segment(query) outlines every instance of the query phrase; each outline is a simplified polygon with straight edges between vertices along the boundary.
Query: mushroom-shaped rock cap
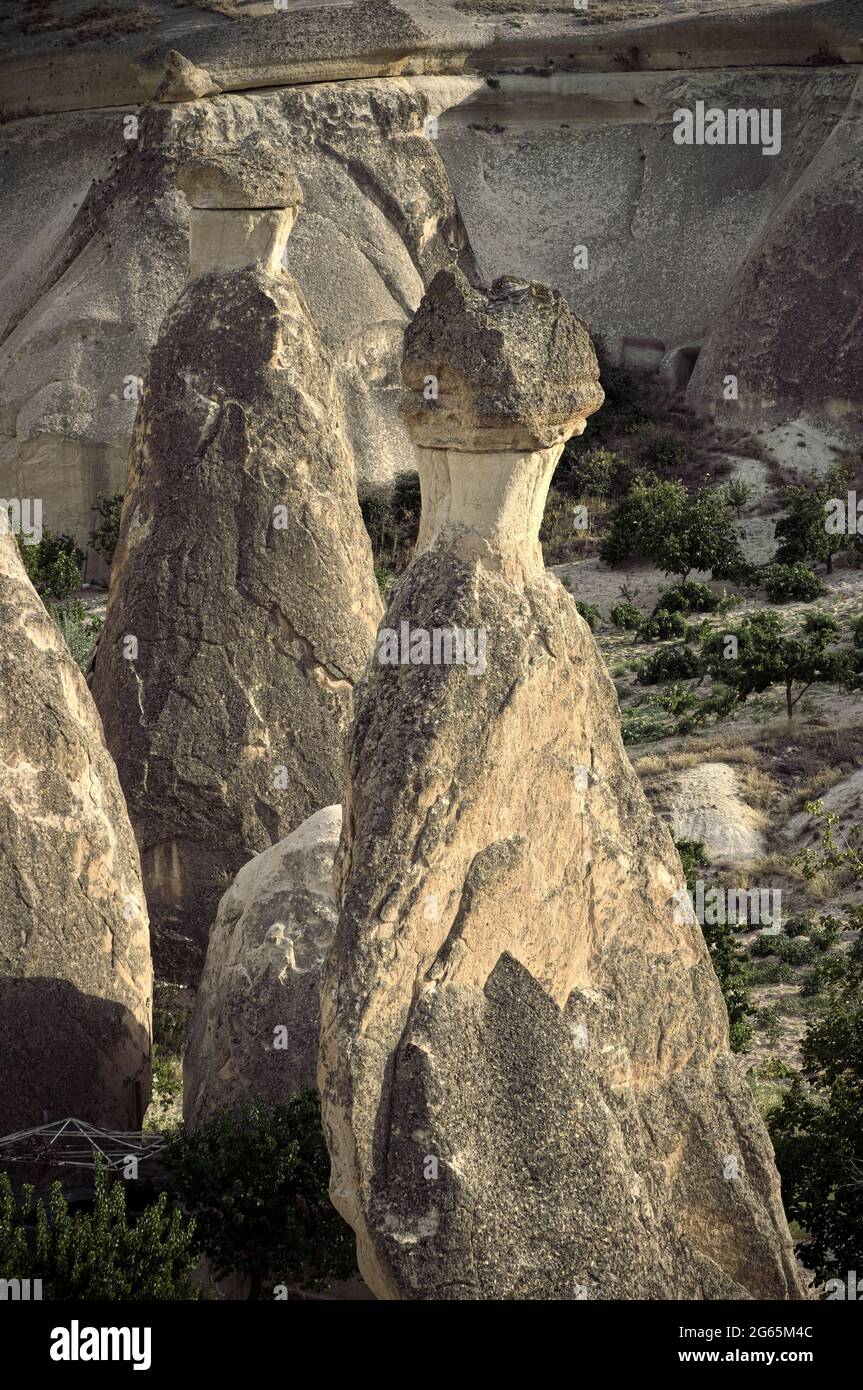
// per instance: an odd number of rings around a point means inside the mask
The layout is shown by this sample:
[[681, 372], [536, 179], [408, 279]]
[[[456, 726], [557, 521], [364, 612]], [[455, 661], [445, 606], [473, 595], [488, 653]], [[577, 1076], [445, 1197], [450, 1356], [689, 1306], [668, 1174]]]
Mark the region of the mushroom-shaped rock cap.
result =
[[431, 448], [473, 450], [546, 448], [582, 431], [588, 416], [600, 407], [604, 399], [595, 351], [585, 324], [574, 314], [561, 293], [545, 285], [509, 276], [498, 278], [488, 291], [473, 286], [457, 267], [437, 272], [406, 332], [402, 365], [403, 392], [401, 412], [416, 445]]
[[303, 192], [289, 159], [260, 133], [254, 133], [235, 145], [211, 155], [194, 155], [181, 164], [177, 181], [193, 209], [266, 209], [298, 207], [303, 203]]

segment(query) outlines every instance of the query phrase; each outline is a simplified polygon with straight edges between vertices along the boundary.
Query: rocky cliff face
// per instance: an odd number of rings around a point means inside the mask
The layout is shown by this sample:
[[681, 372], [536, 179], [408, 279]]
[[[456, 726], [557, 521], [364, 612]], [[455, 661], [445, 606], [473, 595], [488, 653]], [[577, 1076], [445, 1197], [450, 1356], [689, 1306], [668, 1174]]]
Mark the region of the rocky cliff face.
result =
[[[433, 275], [457, 253], [469, 270], [468, 236], [485, 281], [509, 270], [557, 285], [586, 315], [611, 357], [685, 385], [702, 353], [692, 397], [704, 410], [786, 419], [825, 413], [854, 439], [863, 388], [853, 367], [858, 254], [859, 190], [849, 161], [860, 123], [856, 90], [863, 16], [855, 0], [752, 4], [729, 0], [657, 5], [595, 0], [583, 14], [564, 2], [448, 4], [446, 0], [362, 0], [274, 13], [270, 4], [201, 8], [151, 0], [142, 19], [117, 17], [108, 43], [101, 20], [77, 17], [74, 0], [60, 0], [55, 21], [6, 18], [4, 180], [0, 192], [3, 301], [8, 305], [0, 351], [0, 495], [43, 496], [52, 530], [71, 529], [86, 542], [96, 493], [122, 490], [135, 405], [134, 382], [186, 272], [188, 207], [176, 181], [177, 157], [232, 145], [256, 130], [291, 157], [306, 191], [306, 209], [286, 254], [336, 365], [361, 482], [384, 483], [413, 464], [396, 408], [399, 338]], [[706, 106], [782, 113], [781, 146], [771, 158], [749, 144], [679, 146], [672, 135], [675, 110]], [[802, 298], [842, 328], [814, 335], [808, 355], [788, 327]], [[790, 248], [802, 239], [813, 248], [813, 269], [789, 267]], [[725, 401], [727, 374], [739, 375], [738, 400]]]
[[380, 606], [331, 359], [320, 341], [297, 283], [278, 264], [292, 211], [239, 207], [234, 183], [249, 147], [222, 160], [224, 181], [217, 198], [205, 192], [220, 185], [212, 170], [189, 164], [190, 197], [206, 205], [193, 214], [192, 250], [201, 267], [166, 319], [151, 360], [130, 460], [130, 474], [108, 606], [92, 687], [117, 764], [140, 847], [159, 969], [179, 979], [196, 976], [219, 899], [241, 865], [341, 795], [343, 746], [353, 689], [371, 649]]
[[99, 717], [81, 674], [27, 578], [10, 531], [0, 533], [0, 825], [0, 1131], [4, 1134], [72, 1116], [111, 1129], [139, 1128], [149, 1098], [152, 983], [148, 925], [138, 855], [115, 769], [104, 743]]
[[[621, 744], [614, 690], [574, 602], [542, 567], [535, 534], [556, 453], [602, 399], [588, 333], [557, 294], [510, 277], [483, 295], [455, 273], [436, 277], [408, 334], [405, 351], [406, 417], [417, 444], [425, 521], [418, 554], [398, 586], [379, 634], [378, 659], [359, 688], [350, 744], [350, 777], [338, 871], [342, 910], [323, 976], [320, 1086], [333, 1166], [332, 1199], [355, 1229], [362, 1274], [379, 1297], [394, 1299], [796, 1298], [802, 1296], [767, 1134], [729, 1052], [726, 1011], [668, 831], [651, 813]], [[437, 401], [419, 384], [437, 381]]]

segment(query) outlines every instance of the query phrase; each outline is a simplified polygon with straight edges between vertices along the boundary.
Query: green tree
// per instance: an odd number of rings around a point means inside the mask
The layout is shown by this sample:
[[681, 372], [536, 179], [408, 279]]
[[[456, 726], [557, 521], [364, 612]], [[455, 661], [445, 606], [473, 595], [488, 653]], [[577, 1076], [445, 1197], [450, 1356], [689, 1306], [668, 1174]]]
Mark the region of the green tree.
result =
[[[809, 1233], [800, 1253], [821, 1280], [863, 1268], [863, 931], [863, 906], [856, 904], [845, 906], [846, 925], [859, 931], [851, 950], [829, 956], [820, 971], [827, 990], [825, 1003], [810, 1024], [801, 1046], [802, 1072], [768, 1121], [783, 1184], [783, 1198], [787, 1213]], [[849, 869], [858, 888], [863, 881], [863, 825], [843, 827], [836, 813], [824, 813], [822, 802], [807, 802], [805, 810], [822, 820], [819, 849], [801, 849], [792, 859], [809, 878], [825, 869]]]
[[89, 545], [103, 555], [109, 566], [112, 562], [118, 540], [123, 501], [123, 493], [117, 493], [112, 495], [98, 494], [96, 506], [92, 509], [98, 512], [101, 523], [90, 532]]
[[34, 545], [26, 544], [20, 534], [16, 537], [19, 551], [24, 567], [35, 589], [43, 600], [55, 599], [60, 600], [65, 598], [80, 586], [84, 555], [70, 535], [45, 532], [39, 542]]
[[742, 510], [752, 495], [752, 488], [743, 478], [735, 478], [728, 483], [725, 488], [729, 505], [735, 510], [738, 519], [740, 519]]
[[846, 489], [848, 480], [842, 469], [833, 469], [825, 480], [817, 483], [795, 484], [783, 490], [780, 500], [786, 514], [775, 524], [775, 536], [779, 544], [774, 558], [778, 564], [793, 564], [799, 562], [824, 563], [828, 574], [832, 572], [833, 556], [848, 545], [848, 534], [831, 532], [827, 528], [827, 503]]
[[308, 1091], [284, 1104], [269, 1104], [256, 1098], [238, 1110], [220, 1109], [193, 1133], [181, 1132], [166, 1149], [163, 1157], [176, 1193], [196, 1220], [201, 1245], [220, 1279], [235, 1271], [250, 1280], [250, 1299], [261, 1298], [264, 1282], [296, 1281], [307, 1287], [324, 1288], [333, 1278], [348, 1278], [355, 1272], [354, 1235], [332, 1206], [328, 1197], [329, 1159], [323, 1136], [317, 1092]]
[[681, 482], [660, 480], [650, 473], [635, 482], [630, 492], [617, 507], [608, 536], [600, 550], [600, 557], [612, 567], [632, 556], [648, 559], [666, 574], [680, 575], [684, 581], [692, 570], [708, 571], [722, 577], [732, 572], [741, 561], [737, 535], [724, 488], [704, 489], [691, 496]]
[[[740, 951], [731, 926], [726, 923], [702, 923], [701, 927], [724, 998], [729, 1018], [729, 1037], [732, 1051], [744, 1052], [753, 1034], [751, 1019], [753, 1009], [750, 992], [748, 966]], [[705, 845], [702, 841], [683, 840], [674, 842], [680, 857], [690, 898], [695, 899], [698, 869], [706, 863]]]
[[196, 1300], [200, 1294], [190, 1280], [197, 1260], [193, 1226], [178, 1209], [170, 1207], [165, 1193], [131, 1221], [126, 1210], [126, 1193], [124, 1181], [110, 1181], [97, 1159], [92, 1212], [70, 1213], [58, 1182], [52, 1186], [49, 1209], [41, 1198], [34, 1202], [33, 1187], [24, 1188], [22, 1203], [17, 1202], [8, 1174], [0, 1174], [0, 1277], [42, 1279], [44, 1299], [93, 1301]]
[[[751, 613], [736, 628], [709, 634], [701, 646], [708, 672], [714, 680], [734, 689], [740, 700], [745, 700], [750, 694], [763, 691], [776, 684], [784, 685], [788, 720], [792, 719], [795, 706], [814, 683], [839, 683], [847, 686], [854, 678], [848, 653], [827, 651], [827, 644], [832, 633], [821, 628], [798, 635], [788, 635], [781, 616], [768, 610]], [[728, 638], [734, 638], [736, 652], [728, 644]]]

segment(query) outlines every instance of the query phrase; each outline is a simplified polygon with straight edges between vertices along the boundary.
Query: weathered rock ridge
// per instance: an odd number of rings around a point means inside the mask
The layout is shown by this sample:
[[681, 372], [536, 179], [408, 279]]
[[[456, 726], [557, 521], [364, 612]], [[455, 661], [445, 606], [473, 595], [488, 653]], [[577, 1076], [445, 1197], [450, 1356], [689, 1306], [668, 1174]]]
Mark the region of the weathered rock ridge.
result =
[[[235, 210], [242, 227], [208, 243], [209, 263], [227, 248], [229, 269], [213, 268], [193, 278], [167, 317], [153, 352], [136, 428], [108, 608], [92, 684], [138, 837], [159, 970], [179, 978], [196, 976], [219, 899], [243, 862], [280, 840], [315, 810], [341, 797], [343, 744], [350, 713], [352, 687], [368, 659], [381, 606], [357, 499], [353, 461], [342, 427], [342, 406], [329, 355], [321, 343], [298, 285], [288, 273], [265, 268], [285, 229], [278, 217], [243, 242], [244, 210]], [[242, 242], [250, 264], [236, 266]]]
[[[781, 1299], [803, 1297], [767, 1133], [729, 1051], [725, 1006], [668, 831], [651, 812], [622, 746], [614, 688], [572, 598], [537, 564], [535, 528], [558, 445], [527, 451], [524, 431], [539, 446], [528, 407], [507, 416], [513, 448], [482, 453], [466, 400], [483, 401], [507, 366], [524, 403], [537, 400], [556, 323], [559, 365], [586, 414], [601, 402], [587, 330], [545, 289], [509, 279], [483, 298], [456, 274], [438, 276], [421, 305], [406, 342], [406, 386], [431, 376], [451, 381], [445, 342], [460, 344], [462, 385], [453, 411], [444, 388], [433, 406], [409, 391], [404, 414], [417, 435], [423, 503], [435, 516], [386, 613], [383, 628], [427, 634], [446, 629], [484, 636], [485, 665], [430, 660], [423, 642], [401, 664], [373, 663], [356, 696], [344, 830], [336, 865], [342, 911], [323, 973], [320, 1087], [332, 1162], [331, 1197], [356, 1232], [361, 1272], [378, 1297], [393, 1299]], [[521, 361], [512, 348], [520, 315], [528, 341], [546, 324], [546, 350]], [[584, 428], [565, 408], [558, 428]], [[444, 306], [453, 319], [444, 335], [437, 332]], [[464, 434], [455, 440], [451, 422], [461, 410]], [[512, 334], [495, 331], [503, 307]], [[430, 433], [439, 417], [443, 448]]]
[[[826, 417], [855, 442], [863, 390], [856, 368], [860, 192], [853, 162], [861, 124], [858, 98], [863, 14], [856, 0], [787, 4], [698, 3], [604, 7], [599, 0], [581, 14], [565, 3], [451, 5], [445, 0], [315, 3], [275, 15], [269, 3], [218, 13], [151, 0], [144, 15], [119, 15], [109, 43], [99, 19], [76, 26], [74, 5], [59, 0], [57, 22], [10, 18], [0, 23], [11, 56], [2, 70], [10, 118], [0, 131], [0, 496], [42, 496], [49, 526], [87, 540], [96, 494], [123, 490], [138, 376], [186, 271], [188, 207], [176, 181], [182, 159], [230, 148], [256, 131], [293, 162], [306, 192], [306, 209], [286, 254], [336, 364], [360, 483], [377, 487], [413, 466], [409, 442], [395, 411], [400, 337], [432, 277], [457, 254], [467, 271], [472, 249], [485, 282], [507, 271], [557, 285], [586, 315], [611, 359], [661, 373], [702, 408], [755, 421]], [[752, 146], [679, 146], [673, 140], [673, 112], [701, 100], [709, 106], [782, 113], [782, 143], [774, 159]], [[793, 329], [803, 308], [817, 326], [810, 336]], [[727, 374], [739, 376], [738, 399], [724, 400]]]
[[148, 925], [137, 850], [115, 770], [104, 743], [100, 721], [84, 679], [28, 579], [5, 519], [0, 539], [0, 935], [0, 1134], [71, 1117], [116, 1130], [139, 1129], [149, 1099], [152, 980]]
[[320, 1019], [319, 971], [338, 919], [332, 870], [341, 827], [341, 806], [330, 806], [314, 814], [286, 838], [245, 864], [222, 900], [210, 938], [204, 972], [197, 993], [184, 1064], [184, 1118], [193, 1129], [220, 1106], [234, 1107], [255, 1096], [278, 1102], [316, 1085]]

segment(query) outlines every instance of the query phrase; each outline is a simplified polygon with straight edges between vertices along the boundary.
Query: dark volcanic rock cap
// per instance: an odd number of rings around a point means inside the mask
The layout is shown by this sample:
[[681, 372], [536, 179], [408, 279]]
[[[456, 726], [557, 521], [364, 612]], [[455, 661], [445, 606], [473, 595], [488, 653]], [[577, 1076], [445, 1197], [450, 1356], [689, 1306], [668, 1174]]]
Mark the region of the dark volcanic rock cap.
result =
[[500, 277], [488, 291], [473, 286], [458, 268], [441, 270], [434, 278], [406, 334], [402, 373], [405, 390], [401, 409], [416, 444], [424, 447], [481, 450], [499, 448], [532, 449], [548, 447], [582, 431], [586, 420], [604, 401], [596, 356], [587, 327], [572, 311], [562, 294], [550, 287], [511, 276]]
[[177, 181], [192, 207], [206, 209], [264, 209], [301, 206], [304, 195], [298, 179], [287, 158], [260, 133], [253, 133], [235, 145], [212, 153], [192, 157], [181, 166]]

